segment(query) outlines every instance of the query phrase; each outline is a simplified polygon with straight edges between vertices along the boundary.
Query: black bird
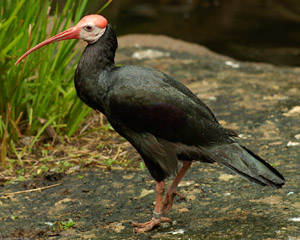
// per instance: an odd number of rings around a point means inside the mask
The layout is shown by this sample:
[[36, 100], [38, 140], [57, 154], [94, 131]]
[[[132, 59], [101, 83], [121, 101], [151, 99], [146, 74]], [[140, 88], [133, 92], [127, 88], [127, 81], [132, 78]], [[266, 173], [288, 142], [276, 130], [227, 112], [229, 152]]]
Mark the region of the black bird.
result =
[[[171, 208], [176, 195], [183, 197], [175, 190], [190, 167], [193, 160], [210, 163], [217, 162], [225, 166], [234, 172], [247, 179], [263, 186], [270, 186], [280, 188], [285, 182], [284, 177], [276, 170], [263, 160], [248, 149], [237, 142], [235, 133], [221, 126], [212, 112], [204, 103], [185, 86], [171, 77], [161, 72], [152, 69], [134, 66], [126, 66], [116, 67], [114, 61], [115, 53], [118, 45], [116, 35], [111, 25], [107, 24], [107, 20], [102, 15], [89, 15], [82, 18], [80, 22], [75, 26], [44, 41], [25, 53], [16, 63], [17, 64], [29, 54], [43, 46], [53, 42], [70, 39], [82, 39], [88, 43], [78, 64], [74, 80], [77, 93], [80, 99], [92, 108], [103, 113], [116, 131], [130, 142], [142, 157], [150, 173], [156, 182], [156, 200], [152, 219], [145, 223], [133, 223], [136, 232], [148, 231], [163, 221], [171, 222], [167, 215]], [[167, 191], [164, 202], [162, 202], [165, 189], [164, 179], [172, 175], [177, 175]], [[178, 172], [178, 160], [182, 161], [182, 167]]]

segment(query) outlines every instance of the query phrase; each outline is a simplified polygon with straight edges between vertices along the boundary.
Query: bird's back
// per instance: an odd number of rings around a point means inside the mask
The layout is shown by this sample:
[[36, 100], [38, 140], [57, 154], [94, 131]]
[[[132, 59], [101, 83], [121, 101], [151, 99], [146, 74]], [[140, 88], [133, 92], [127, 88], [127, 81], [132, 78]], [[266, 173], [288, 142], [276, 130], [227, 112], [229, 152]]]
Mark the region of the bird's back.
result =
[[131, 66], [118, 67], [108, 73], [107, 78], [111, 81], [107, 98], [107, 114], [115, 119], [119, 119], [126, 125], [134, 130], [147, 132], [166, 140], [173, 142], [179, 142], [189, 145], [208, 145], [214, 143], [230, 141], [228, 131], [219, 124], [211, 111], [203, 102], [181, 83], [175, 80], [167, 75], [153, 69]]

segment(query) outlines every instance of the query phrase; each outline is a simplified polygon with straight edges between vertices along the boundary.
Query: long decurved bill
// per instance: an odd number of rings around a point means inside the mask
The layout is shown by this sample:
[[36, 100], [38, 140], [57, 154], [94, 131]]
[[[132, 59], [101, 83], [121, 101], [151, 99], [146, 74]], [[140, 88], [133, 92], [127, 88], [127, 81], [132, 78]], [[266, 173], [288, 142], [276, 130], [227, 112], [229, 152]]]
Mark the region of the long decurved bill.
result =
[[79, 39], [80, 37], [80, 28], [77, 26], [75, 26], [58, 34], [40, 43], [29, 50], [16, 61], [15, 64], [16, 65], [30, 54], [36, 50], [42, 47], [51, 43], [60, 41], [64, 40], [73, 39]]

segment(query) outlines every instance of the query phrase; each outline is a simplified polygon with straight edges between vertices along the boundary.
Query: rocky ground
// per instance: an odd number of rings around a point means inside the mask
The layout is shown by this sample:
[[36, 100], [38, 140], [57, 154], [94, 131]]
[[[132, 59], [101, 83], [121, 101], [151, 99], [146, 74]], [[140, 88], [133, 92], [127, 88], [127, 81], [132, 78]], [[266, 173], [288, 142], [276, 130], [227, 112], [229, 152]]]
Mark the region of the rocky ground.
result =
[[214, 165], [195, 163], [178, 189], [186, 197], [185, 201], [177, 200], [170, 214], [173, 221], [172, 226], [164, 225], [148, 233], [135, 235], [130, 225], [131, 221], [145, 221], [150, 218], [155, 197], [153, 180], [146, 170], [110, 169], [87, 169], [65, 175], [61, 174], [47, 174], [42, 178], [0, 187], [0, 238], [35, 239], [39, 238], [52, 239], [250, 239], [257, 240], [286, 239], [293, 240], [300, 239], [300, 178], [298, 172], [300, 168], [300, 101], [299, 78], [300, 68], [274, 67], [268, 64], [240, 62], [215, 54], [200, 46], [161, 36], [133, 35], [120, 38], [120, 46], [117, 57], [117, 63], [138, 65], [150, 67], [163, 71], [181, 81], [197, 94], [215, 113], [221, 124], [234, 130], [239, 133], [243, 143], [278, 169], [286, 178], [286, 184], [280, 191], [250, 184], [239, 177], [231, 175], [218, 165]]

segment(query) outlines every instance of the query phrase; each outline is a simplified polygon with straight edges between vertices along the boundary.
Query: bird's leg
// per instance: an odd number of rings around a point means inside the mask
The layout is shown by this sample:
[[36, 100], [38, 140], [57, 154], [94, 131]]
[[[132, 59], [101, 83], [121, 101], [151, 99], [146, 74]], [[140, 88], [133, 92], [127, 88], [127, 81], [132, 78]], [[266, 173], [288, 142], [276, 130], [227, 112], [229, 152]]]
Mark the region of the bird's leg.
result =
[[176, 189], [180, 182], [183, 178], [188, 170], [191, 166], [192, 165], [192, 161], [183, 161], [183, 165], [182, 167], [173, 181], [169, 187], [167, 191], [163, 205], [162, 212], [165, 217], [169, 212], [173, 204], [174, 199], [176, 195], [180, 197], [180, 199], [184, 199], [184, 197], [179, 193], [178, 193]]
[[155, 206], [152, 219], [150, 221], [143, 223], [137, 223], [133, 222], [132, 225], [138, 228], [133, 229], [135, 230], [133, 231], [137, 233], [140, 232], [144, 232], [152, 230], [154, 226], [159, 226], [161, 222], [170, 222], [171, 224], [171, 219], [164, 217], [161, 216], [161, 208], [164, 192], [165, 188], [165, 184], [164, 181], [160, 181], [162, 182], [156, 182], [156, 195]]

